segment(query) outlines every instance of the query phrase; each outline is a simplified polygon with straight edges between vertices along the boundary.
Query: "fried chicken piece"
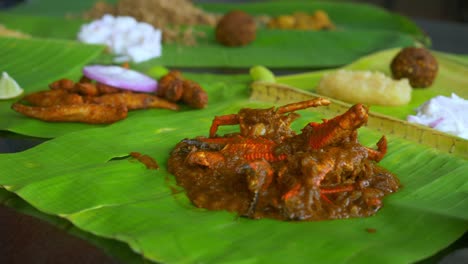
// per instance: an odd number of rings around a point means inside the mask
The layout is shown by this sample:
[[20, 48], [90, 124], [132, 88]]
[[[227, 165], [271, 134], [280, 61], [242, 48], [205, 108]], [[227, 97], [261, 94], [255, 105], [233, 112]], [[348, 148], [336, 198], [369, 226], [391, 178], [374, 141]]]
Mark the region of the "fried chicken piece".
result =
[[202, 88], [199, 84], [193, 81], [189, 80], [185, 80], [184, 83], [184, 91], [182, 99], [183, 102], [192, 107], [201, 109], [202, 108], [206, 107], [208, 103], [208, 95]]
[[208, 103], [208, 95], [204, 89], [197, 83], [191, 80], [184, 79], [182, 75], [179, 71], [171, 71], [159, 80], [159, 84], [157, 92], [157, 95], [166, 99], [172, 102], [177, 102], [181, 100], [188, 105], [195, 108], [204, 108]]
[[58, 89], [56, 90], [40, 91], [26, 95], [23, 99], [31, 104], [31, 105], [44, 107], [56, 105], [60, 105], [83, 104], [83, 99], [79, 94], [68, 93], [66, 90]]
[[166, 99], [172, 102], [176, 102], [182, 98], [183, 90], [183, 78], [180, 72], [176, 70], [173, 70], [168, 73], [162, 77], [160, 79], [158, 84], [157, 95]]
[[154, 95], [142, 93], [134, 93], [128, 92], [126, 93], [118, 93], [108, 94], [96, 97], [91, 97], [88, 99], [90, 103], [102, 104], [114, 106], [122, 105], [126, 105], [129, 110], [141, 109], [154, 108], [161, 108], [173, 110], [178, 110], [179, 106], [166, 100], [161, 98]]
[[55, 105], [47, 107], [28, 106], [18, 103], [13, 103], [12, 109], [24, 115], [41, 120], [51, 122], [78, 122], [94, 124], [103, 124], [112, 123], [126, 118], [128, 110], [124, 105], [115, 106], [92, 104], [68, 105]]

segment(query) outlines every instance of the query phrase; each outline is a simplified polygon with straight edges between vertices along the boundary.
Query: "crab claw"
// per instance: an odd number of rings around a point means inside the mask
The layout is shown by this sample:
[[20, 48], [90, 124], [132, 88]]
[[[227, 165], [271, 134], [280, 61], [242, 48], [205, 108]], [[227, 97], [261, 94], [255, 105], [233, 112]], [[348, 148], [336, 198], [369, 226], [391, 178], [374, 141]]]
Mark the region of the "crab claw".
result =
[[377, 150], [367, 148], [368, 152], [368, 158], [377, 162], [379, 162], [385, 155], [387, 151], [387, 141], [385, 136], [382, 136], [381, 138], [376, 145], [377, 145]]
[[357, 129], [367, 123], [368, 117], [368, 107], [362, 104], [356, 104], [343, 114], [334, 118], [329, 120], [325, 120], [321, 123], [310, 122], [307, 128], [302, 129], [305, 133], [308, 129], [312, 128], [311, 132], [309, 132], [309, 146], [313, 149], [319, 149], [332, 144], [338, 143], [350, 138], [355, 138]]

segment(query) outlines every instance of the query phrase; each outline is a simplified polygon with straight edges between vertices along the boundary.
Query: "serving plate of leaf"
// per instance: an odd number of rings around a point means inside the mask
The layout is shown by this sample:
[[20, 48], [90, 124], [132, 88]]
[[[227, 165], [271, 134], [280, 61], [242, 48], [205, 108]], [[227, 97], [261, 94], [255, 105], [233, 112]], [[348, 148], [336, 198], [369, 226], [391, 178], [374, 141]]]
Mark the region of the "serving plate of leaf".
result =
[[[214, 115], [235, 113], [242, 107], [270, 107], [272, 102], [250, 99], [250, 77], [245, 75], [193, 74], [189, 77], [204, 85], [210, 96], [209, 108], [201, 110], [184, 110], [174, 114], [155, 109], [134, 112], [125, 120], [106, 126], [47, 123], [29, 119], [12, 112], [8, 107], [11, 101], [2, 101], [3, 127], [17, 133], [54, 138], [24, 152], [0, 155], [0, 166], [4, 168], [0, 178], [0, 186], [16, 194], [40, 211], [66, 219], [79, 229], [101, 237], [113, 239], [126, 243], [137, 253], [152, 261], [168, 263], [179, 262], [191, 263], [196, 262], [282, 262], [301, 263], [306, 259], [311, 262], [340, 262], [373, 263], [377, 260], [385, 262], [413, 262], [433, 255], [463, 235], [467, 228], [468, 211], [466, 170], [468, 166], [466, 158], [443, 150], [444, 142], [438, 147], [428, 147], [384, 128], [376, 129], [371, 126], [360, 129], [360, 141], [371, 147], [383, 133], [389, 136], [389, 152], [380, 164], [400, 177], [403, 189], [384, 200], [384, 206], [374, 217], [316, 222], [285, 222], [267, 219], [251, 220], [223, 211], [209, 211], [194, 207], [166, 169], [166, 162], [171, 150], [181, 139], [198, 135], [206, 135]], [[334, 109], [317, 111], [300, 111], [302, 116], [293, 126], [297, 131], [307, 122], [318, 121]], [[160, 170], [149, 170], [128, 155], [135, 151], [149, 155], [159, 163]], [[32, 85], [24, 89], [41, 89], [50, 79], [32, 74], [24, 74], [16, 81]], [[39, 51], [25, 56], [36, 65], [47, 62]], [[80, 76], [79, 66], [68, 72], [56, 72], [58, 79], [64, 74]], [[84, 64], [94, 53], [84, 52], [75, 63]], [[455, 84], [442, 77], [436, 86], [445, 87]], [[6, 67], [13, 72], [23, 64], [10, 63]], [[237, 127], [225, 127], [223, 132], [234, 132]], [[374, 69], [371, 59], [365, 68]], [[13, 46], [20, 47], [18, 39]], [[70, 56], [65, 53], [56, 58]], [[379, 57], [374, 63], [381, 63]]]
[[[418, 93], [408, 107], [399, 108], [371, 107], [377, 121], [393, 120], [400, 126], [372, 124], [360, 130], [360, 142], [371, 147], [383, 133], [388, 136], [389, 152], [380, 164], [397, 175], [402, 183], [402, 189], [384, 200], [384, 206], [374, 217], [314, 222], [285, 222], [267, 219], [253, 220], [222, 211], [208, 211], [193, 206], [167, 169], [166, 164], [170, 151], [180, 139], [207, 134], [214, 115], [235, 113], [242, 107], [271, 107], [280, 94], [286, 100], [297, 100], [303, 93], [313, 91], [314, 83], [324, 72], [279, 77], [278, 82], [296, 87], [293, 93], [275, 90], [273, 94], [266, 94], [249, 88], [251, 78], [245, 75], [188, 74], [190, 78], [200, 83], [209, 92], [210, 102], [206, 109], [173, 112], [157, 109], [132, 112], [125, 120], [109, 125], [49, 123], [27, 118], [12, 111], [10, 107], [15, 100], [0, 101], [0, 129], [20, 134], [52, 139], [23, 152], [0, 155], [0, 185], [9, 192], [14, 193], [41, 212], [64, 219], [86, 233], [128, 244], [133, 251], [148, 260], [165, 263], [224, 262], [264, 263], [342, 262], [359, 263], [403, 263], [414, 262], [432, 256], [462, 236], [468, 228], [468, 199], [466, 141], [457, 144], [457, 152], [450, 151], [455, 137], [443, 135], [435, 145], [419, 144], [428, 137], [417, 129], [401, 122], [405, 115], [413, 111], [413, 107], [436, 93], [466, 92], [466, 64], [446, 54], [436, 54], [442, 66], [438, 79], [432, 88]], [[81, 45], [71, 40], [82, 21], [62, 18], [69, 3], [60, 5], [55, 0], [33, 2], [0, 18], [1, 23], [37, 36], [70, 39], [66, 40], [35, 39], [27, 40], [0, 38], [0, 55], [9, 57], [1, 67], [19, 82], [27, 93], [43, 89], [52, 81], [64, 77], [79, 78], [82, 66], [100, 60], [104, 47]], [[236, 52], [227, 51], [206, 57], [207, 51], [199, 51], [208, 66], [223, 66], [225, 62], [235, 67], [259, 64], [274, 67], [325, 67], [347, 64], [372, 51], [387, 48], [383, 43], [394, 43], [394, 28], [387, 28], [383, 38], [376, 37], [378, 45], [361, 49], [362, 36], [371, 33], [365, 32], [342, 48], [349, 53], [326, 54], [317, 51], [305, 62], [301, 61], [305, 50], [292, 49], [290, 56], [276, 57], [277, 51], [257, 52], [266, 49], [262, 41], [253, 45], [248, 58], [234, 59]], [[153, 65], [180, 66], [197, 66], [185, 64], [198, 58], [192, 49], [175, 60], [175, 50], [184, 49], [174, 45], [172, 52], [168, 46], [168, 58], [132, 66], [146, 73]], [[370, 56], [349, 66], [358, 69], [386, 71], [392, 50]], [[292, 127], [298, 131], [305, 124], [336, 113], [340, 107], [299, 111], [302, 116]], [[160, 164], [159, 170], [150, 170], [128, 155], [135, 151], [151, 156]], [[412, 43], [417, 38], [405, 29], [413, 28], [405, 19], [396, 30], [406, 32], [395, 39], [407, 39], [396, 46]], [[301, 47], [317, 42], [321, 36], [303, 36], [297, 32]], [[343, 18], [356, 22], [356, 28], [367, 23], [366, 16], [353, 17], [343, 12]], [[324, 47], [341, 44], [347, 33], [320, 44]], [[78, 1], [72, 5], [74, 11], [87, 10], [91, 2]], [[394, 16], [385, 12], [385, 18], [378, 25], [394, 25]], [[222, 132], [236, 131], [237, 127], [223, 127]], [[265, 38], [269, 39], [278, 34], [265, 31]], [[47, 13], [57, 17], [28, 16]], [[228, 58], [221, 62], [215, 57], [219, 54]], [[276, 13], [287, 5], [278, 5]], [[376, 10], [372, 9], [363, 13], [369, 15]], [[54, 30], [46, 30], [51, 25], [55, 25]], [[276, 48], [284, 47], [275, 41]], [[213, 10], [223, 8], [212, 5]]]
[[[240, 9], [254, 16], [267, 15], [272, 17], [301, 11], [311, 13], [317, 10], [323, 10], [328, 13], [336, 26], [335, 30], [317, 31], [291, 30], [270, 29], [265, 26], [258, 28], [256, 40], [248, 46], [229, 48], [217, 43], [215, 39], [214, 27], [206, 26], [194, 26], [195, 30], [204, 33], [206, 37], [198, 37], [196, 45], [188, 46], [176, 43], [164, 44], [162, 57], [151, 60], [142, 64], [147, 66], [156, 64], [175, 67], [199, 67], [244, 68], [256, 64], [279, 68], [315, 68], [334, 67], [350, 63], [362, 56], [380, 50], [417, 44], [430, 45], [430, 39], [409, 19], [374, 6], [354, 3], [309, 1], [266, 1], [261, 2], [238, 4], [222, 4], [206, 3], [197, 5], [207, 12], [222, 14], [234, 9]], [[58, 38], [75, 40], [82, 24], [88, 22], [82, 18], [83, 12], [90, 9], [95, 1], [89, 0], [66, 4], [56, 0], [33, 1], [3, 13], [0, 17], [0, 23], [12, 29], [19, 30], [40, 38]], [[109, 61], [109, 56], [102, 56], [99, 61]], [[66, 19], [65, 14], [69, 15]]]

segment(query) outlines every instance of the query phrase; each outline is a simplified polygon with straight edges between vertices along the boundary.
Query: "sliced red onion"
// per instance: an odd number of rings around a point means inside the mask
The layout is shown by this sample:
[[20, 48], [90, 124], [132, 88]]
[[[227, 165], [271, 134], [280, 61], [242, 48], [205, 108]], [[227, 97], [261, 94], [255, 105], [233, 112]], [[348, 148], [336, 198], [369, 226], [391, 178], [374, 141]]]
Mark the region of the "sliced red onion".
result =
[[148, 76], [136, 71], [118, 66], [96, 65], [91, 65], [83, 68], [83, 74], [87, 77], [98, 82], [111, 86], [118, 88], [139, 92], [155, 92], [157, 89], [157, 81], [154, 79]]
[[441, 123], [444, 119], [445, 118], [441, 117], [433, 121], [428, 124], [429, 127], [434, 128]]

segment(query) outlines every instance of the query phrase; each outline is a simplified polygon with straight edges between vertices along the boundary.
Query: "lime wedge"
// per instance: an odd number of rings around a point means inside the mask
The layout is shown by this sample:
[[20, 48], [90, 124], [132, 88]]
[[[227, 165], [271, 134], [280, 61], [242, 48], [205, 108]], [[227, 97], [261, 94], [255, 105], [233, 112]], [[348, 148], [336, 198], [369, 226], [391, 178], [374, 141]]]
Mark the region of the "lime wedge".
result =
[[14, 79], [13, 79], [5, 72], [3, 72], [0, 81], [0, 99], [10, 99], [18, 96], [22, 94], [23, 90]]

